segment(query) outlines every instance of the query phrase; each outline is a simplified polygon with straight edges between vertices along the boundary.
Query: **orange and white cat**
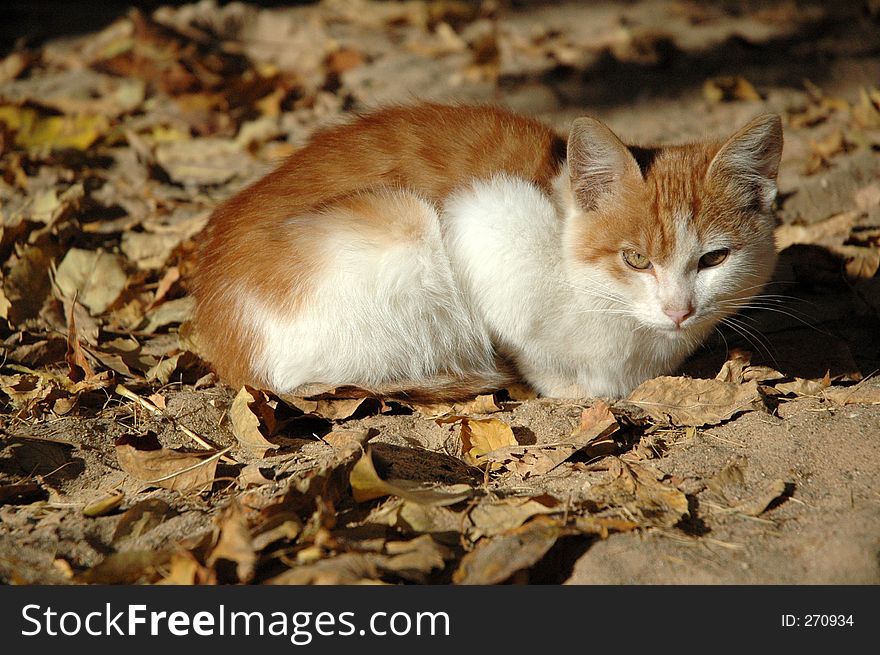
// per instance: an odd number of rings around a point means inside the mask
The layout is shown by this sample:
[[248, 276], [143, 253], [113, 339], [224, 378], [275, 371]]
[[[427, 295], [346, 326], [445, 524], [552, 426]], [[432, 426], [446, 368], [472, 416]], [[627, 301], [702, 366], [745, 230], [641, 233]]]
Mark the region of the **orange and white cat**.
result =
[[538, 122], [496, 108], [422, 104], [381, 110], [317, 134], [279, 168], [217, 208], [206, 228], [191, 285], [196, 300], [195, 335], [201, 351], [224, 380], [288, 394], [305, 385], [355, 385], [383, 395], [441, 399], [467, 396], [520, 378], [546, 397], [623, 396], [647, 377], [672, 373], [737, 304], [759, 292], [775, 264], [772, 206], [783, 139], [780, 117], [769, 114], [756, 118], [725, 141], [658, 147], [627, 147], [605, 124], [590, 118], [576, 119], [566, 140]]

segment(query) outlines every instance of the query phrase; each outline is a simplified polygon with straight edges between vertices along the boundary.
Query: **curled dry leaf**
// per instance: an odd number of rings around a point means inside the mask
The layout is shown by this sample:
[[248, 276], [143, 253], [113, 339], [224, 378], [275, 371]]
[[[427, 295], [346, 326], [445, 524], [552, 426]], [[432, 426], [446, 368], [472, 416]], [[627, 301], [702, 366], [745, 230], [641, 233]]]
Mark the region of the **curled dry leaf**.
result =
[[663, 376], [645, 381], [630, 394], [628, 401], [644, 410], [650, 417], [658, 423], [684, 427], [689, 426], [698, 427], [717, 424], [727, 420], [740, 413], [764, 408], [764, 401], [756, 381], [738, 384], [715, 379], [698, 379], [683, 377]]
[[90, 518], [104, 516], [110, 514], [119, 508], [124, 498], [124, 493], [116, 491], [84, 506], [82, 511], [83, 515]]
[[155, 154], [158, 162], [174, 181], [187, 185], [216, 185], [228, 182], [237, 176], [245, 177], [252, 172], [250, 164], [254, 163], [252, 157], [234, 140], [215, 137], [166, 142], [157, 146]]
[[75, 315], [76, 298], [74, 297], [68, 305], [68, 309], [66, 318], [68, 331], [67, 338], [67, 350], [66, 359], [68, 366], [68, 376], [72, 381], [76, 382], [93, 377], [95, 373], [90, 363], [86, 357], [80, 342], [80, 336], [77, 330]]
[[153, 432], [139, 437], [124, 436], [116, 441], [116, 453], [119, 464], [127, 473], [148, 484], [183, 492], [209, 489], [214, 480], [217, 463], [225, 450], [210, 454], [185, 452], [163, 448]]
[[258, 457], [264, 457], [267, 451], [278, 448], [277, 444], [271, 442], [265, 438], [261, 429], [262, 422], [261, 417], [266, 417], [266, 412], [260, 410], [261, 406], [265, 409], [266, 398], [262, 393], [244, 385], [239, 391], [232, 403], [229, 413], [233, 434], [241, 446], [247, 448]]
[[546, 495], [536, 498], [510, 498], [492, 502], [484, 499], [468, 512], [468, 517], [471, 527], [468, 531], [468, 537], [474, 541], [484, 536], [493, 536], [517, 528], [533, 517], [540, 515], [561, 513], [563, 504], [557, 499]]
[[434, 404], [426, 404], [412, 403], [413, 409], [426, 416], [431, 417], [439, 417], [451, 414], [458, 416], [469, 416], [475, 414], [489, 414], [502, 411], [502, 408], [498, 401], [496, 394], [486, 394], [478, 396], [472, 400], [467, 402], [450, 404], [446, 403]]
[[151, 498], [137, 503], [124, 512], [119, 519], [113, 534], [112, 540], [114, 544], [126, 538], [136, 539], [150, 531], [169, 518], [174, 516], [178, 513], [165, 501], [157, 498]]
[[304, 385], [287, 394], [280, 394], [279, 398], [288, 405], [306, 413], [330, 420], [344, 420], [350, 418], [359, 412], [381, 410], [383, 405], [370, 391], [356, 387], [334, 387], [326, 385]]
[[738, 503], [729, 509], [734, 512], [751, 516], [757, 516], [764, 512], [771, 504], [787, 492], [789, 486], [783, 479], [777, 479], [770, 482], [763, 491], [752, 497]]
[[[498, 419], [475, 419], [465, 418], [461, 420], [460, 435], [464, 460], [473, 466], [482, 466], [489, 461], [489, 455], [498, 449], [508, 446], [517, 446], [518, 444], [510, 426]], [[492, 462], [495, 469], [501, 466], [496, 462]]]
[[823, 396], [834, 404], [842, 406], [854, 404], [866, 404], [873, 405], [880, 404], [880, 386], [866, 384], [867, 380], [854, 386], [829, 389], [824, 391]]
[[410, 480], [382, 480], [377, 473], [368, 449], [355, 465], [349, 476], [353, 496], [356, 502], [363, 502], [386, 496], [393, 495], [418, 504], [436, 506], [452, 505], [470, 497], [474, 491], [468, 484], [461, 484], [440, 486], [421, 483]]
[[234, 564], [236, 579], [240, 582], [248, 582], [253, 576], [255, 569], [257, 558], [248, 526], [241, 508], [237, 502], [233, 501], [218, 520], [219, 535], [216, 543], [206, 559], [206, 564], [216, 570], [220, 561], [227, 561]]
[[501, 450], [498, 454], [507, 458], [508, 468], [517, 472], [525, 477], [545, 474], [577, 453], [585, 453], [593, 457], [613, 453], [617, 448], [617, 443], [613, 437], [620, 427], [609, 407], [602, 400], [597, 400], [591, 407], [583, 411], [580, 423], [568, 438], [560, 442], [512, 448]]
[[641, 525], [649, 526], [672, 527], [688, 514], [688, 500], [684, 493], [677, 489], [658, 481], [656, 472], [644, 466], [615, 460], [610, 470], [611, 481], [591, 486], [585, 490], [589, 498], [598, 505], [605, 507], [623, 507], [632, 517], [639, 517]]
[[379, 562], [379, 566], [386, 572], [395, 574], [408, 581], [419, 583], [424, 583], [428, 574], [445, 566], [446, 561], [452, 558], [452, 553], [450, 549], [440, 544], [427, 534], [423, 534], [414, 539], [407, 541], [390, 541], [385, 543], [384, 548], [387, 555]]
[[565, 532], [565, 527], [559, 520], [548, 517], [538, 517], [525, 525], [492, 538], [485, 539], [478, 543], [475, 549], [463, 557], [458, 568], [453, 575], [453, 582], [460, 585], [495, 584], [503, 582], [519, 571], [530, 567], [542, 558]]

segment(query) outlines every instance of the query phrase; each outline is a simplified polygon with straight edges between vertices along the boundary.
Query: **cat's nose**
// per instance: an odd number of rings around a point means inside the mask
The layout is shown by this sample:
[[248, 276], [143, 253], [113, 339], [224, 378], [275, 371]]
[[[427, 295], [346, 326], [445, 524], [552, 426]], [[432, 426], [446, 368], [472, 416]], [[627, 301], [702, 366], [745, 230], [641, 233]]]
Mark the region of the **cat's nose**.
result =
[[676, 326], [680, 326], [693, 312], [693, 308], [689, 306], [684, 309], [674, 309], [664, 308], [664, 313], [675, 322]]

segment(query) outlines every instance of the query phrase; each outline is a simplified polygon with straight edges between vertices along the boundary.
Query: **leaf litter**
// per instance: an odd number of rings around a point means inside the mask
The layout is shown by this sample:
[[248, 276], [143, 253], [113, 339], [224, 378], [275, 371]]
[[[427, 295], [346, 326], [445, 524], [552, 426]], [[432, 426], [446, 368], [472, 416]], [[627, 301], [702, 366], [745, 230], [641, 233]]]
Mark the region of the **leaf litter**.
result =
[[[528, 389], [510, 388], [460, 403], [429, 405], [381, 399], [353, 388], [309, 388], [279, 399], [260, 389], [227, 390], [213, 381], [186, 331], [192, 303], [185, 289], [191, 254], [212, 207], [300, 146], [305, 135], [349, 109], [374, 104], [398, 82], [381, 79], [382, 66], [415, 72], [411, 84], [429, 98], [442, 78], [476, 98], [516, 81], [523, 70], [538, 80], [609, 57], [629, 65], [660, 66], [670, 38], [621, 19], [615, 37], [571, 36], [568, 27], [530, 22], [527, 30], [511, 16], [446, 2], [363, 3], [363, 12], [338, 2], [280, 11], [211, 3], [131, 13], [97, 34], [7, 56], [0, 67], [0, 138], [4, 171], [0, 183], [0, 314], [4, 322], [0, 396], [4, 404], [0, 505], [47, 526], [67, 511], [44, 503], [67, 493], [81, 518], [106, 533], [106, 552], [76, 555], [31, 577], [91, 583], [494, 583], [523, 580], [564, 537], [604, 539], [617, 532], [684, 530], [704, 494], [726, 516], [764, 517], [793, 491], [782, 478], [745, 488], [732, 468], [693, 488], [643, 461], [663, 434], [675, 439], [801, 398], [813, 399], [822, 409], [878, 404], [877, 385], [860, 372], [823, 370], [813, 377], [735, 352], [701, 376], [669, 376], [646, 381], [625, 400], [588, 399], [576, 406], [537, 398]], [[854, 191], [852, 205], [818, 218], [788, 221], [776, 230], [796, 289], [833, 295], [851, 287], [862, 302], [848, 316], [877, 317], [880, 190], [869, 180]], [[831, 96], [807, 81], [804, 102], [786, 112], [790, 129], [807, 133], [801, 173], [813, 178], [878, 145], [880, 94], [868, 85], [850, 97]], [[701, 90], [709, 105], [758, 104], [767, 94], [754, 78], [738, 75], [709, 77]], [[840, 267], [821, 281], [803, 248], [821, 247]], [[52, 440], [52, 421], [63, 421], [66, 428], [70, 441]], [[174, 533], [177, 520], [191, 527]]]

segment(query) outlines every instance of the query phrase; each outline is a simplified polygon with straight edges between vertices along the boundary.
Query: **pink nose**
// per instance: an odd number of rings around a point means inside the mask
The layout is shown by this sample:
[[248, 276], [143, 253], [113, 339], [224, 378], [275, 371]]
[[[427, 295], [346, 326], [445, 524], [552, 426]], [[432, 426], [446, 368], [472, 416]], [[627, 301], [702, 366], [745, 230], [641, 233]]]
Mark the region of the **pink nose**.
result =
[[690, 307], [683, 309], [664, 309], [664, 313], [675, 322], [676, 326], [680, 326], [691, 315], [694, 310]]

